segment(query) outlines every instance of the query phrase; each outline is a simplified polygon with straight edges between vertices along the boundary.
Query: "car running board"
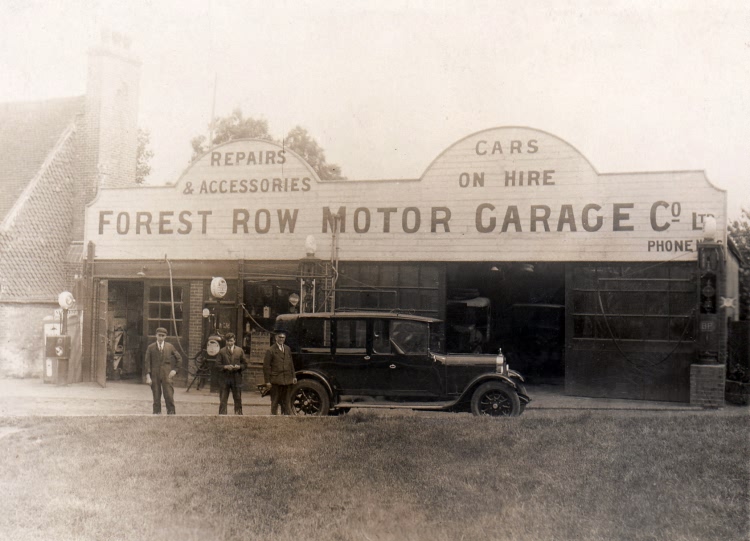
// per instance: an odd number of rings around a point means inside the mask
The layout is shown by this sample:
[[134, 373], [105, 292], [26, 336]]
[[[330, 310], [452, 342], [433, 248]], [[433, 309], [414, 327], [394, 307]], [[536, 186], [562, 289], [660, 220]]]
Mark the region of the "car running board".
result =
[[370, 400], [368, 401], [359, 401], [353, 402], [343, 401], [333, 405], [333, 409], [362, 408], [382, 408], [399, 409], [422, 410], [435, 410], [439, 411], [448, 409], [456, 405], [456, 401], [434, 402], [405, 402], [383, 401], [376, 401]]

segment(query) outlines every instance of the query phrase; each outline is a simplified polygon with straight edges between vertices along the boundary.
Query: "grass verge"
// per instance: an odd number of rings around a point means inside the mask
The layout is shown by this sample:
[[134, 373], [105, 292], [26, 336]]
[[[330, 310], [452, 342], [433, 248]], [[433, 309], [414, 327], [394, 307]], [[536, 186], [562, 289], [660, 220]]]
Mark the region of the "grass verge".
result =
[[425, 417], [356, 413], [337, 418], [205, 417], [8, 418], [0, 420], [6, 433], [0, 440], [4, 464], [0, 472], [0, 539], [46, 539], [64, 540], [221, 539], [436, 540], [482, 539], [537, 540], [731, 540], [748, 538], [749, 447], [746, 418], [713, 416], [710, 412], [609, 413], [588, 412], [499, 420], [450, 415]]

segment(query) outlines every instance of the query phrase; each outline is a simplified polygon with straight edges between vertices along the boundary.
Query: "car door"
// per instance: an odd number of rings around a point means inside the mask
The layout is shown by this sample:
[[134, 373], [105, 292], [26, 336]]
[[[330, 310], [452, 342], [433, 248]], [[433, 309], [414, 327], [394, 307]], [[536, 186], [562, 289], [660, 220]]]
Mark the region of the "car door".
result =
[[435, 361], [429, 353], [428, 344], [429, 336], [427, 323], [420, 321], [385, 319], [375, 321], [373, 327], [373, 360], [388, 366], [388, 394], [393, 396], [436, 397], [442, 395], [442, 379], [440, 371], [443, 366]]
[[335, 320], [334, 343], [334, 361], [333, 371], [337, 385], [340, 389], [342, 394], [353, 394], [373, 396], [381, 395], [388, 385], [388, 369], [384, 359], [373, 359], [368, 348], [368, 334], [371, 330], [371, 323], [368, 318], [340, 318]]
[[299, 317], [293, 330], [288, 337], [288, 344], [295, 353], [295, 370], [310, 370], [321, 373], [330, 379], [332, 372], [334, 366], [331, 341], [331, 325], [330, 320], [323, 318], [307, 318]]

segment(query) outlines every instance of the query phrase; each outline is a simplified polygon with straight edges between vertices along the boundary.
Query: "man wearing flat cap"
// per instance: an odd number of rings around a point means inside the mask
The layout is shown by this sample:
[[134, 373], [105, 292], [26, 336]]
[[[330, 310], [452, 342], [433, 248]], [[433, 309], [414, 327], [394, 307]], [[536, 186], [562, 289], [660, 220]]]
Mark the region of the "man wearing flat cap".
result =
[[278, 415], [278, 405], [281, 404], [282, 415], [290, 415], [289, 400], [292, 387], [297, 381], [290, 347], [285, 344], [286, 332], [278, 329], [275, 333], [275, 342], [268, 350], [265, 355], [263, 369], [265, 386], [270, 387], [271, 401], [271, 415]]
[[161, 397], [163, 392], [168, 415], [175, 415], [173, 379], [178, 369], [182, 359], [172, 344], [166, 342], [167, 330], [160, 326], [156, 331], [156, 341], [147, 347], [145, 358], [146, 383], [151, 385], [153, 397], [153, 414], [161, 414]]
[[231, 389], [233, 399], [235, 415], [243, 415], [242, 407], [241, 392], [243, 380], [242, 373], [247, 367], [243, 352], [241, 348], [235, 345], [236, 339], [235, 335], [230, 332], [225, 335], [226, 346], [220, 350], [216, 363], [218, 371], [218, 379], [220, 394], [220, 400], [219, 415], [227, 415], [227, 409], [228, 397]]

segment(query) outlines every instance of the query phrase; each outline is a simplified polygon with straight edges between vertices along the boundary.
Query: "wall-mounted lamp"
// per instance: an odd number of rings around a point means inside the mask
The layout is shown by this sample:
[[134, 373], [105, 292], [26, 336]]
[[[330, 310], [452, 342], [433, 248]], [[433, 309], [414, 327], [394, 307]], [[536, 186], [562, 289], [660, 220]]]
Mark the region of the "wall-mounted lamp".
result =
[[146, 272], [145, 271], [147, 270], [145, 266], [142, 266], [141, 270], [136, 273], [136, 276], [140, 277], [144, 277], [146, 276]]
[[717, 225], [716, 218], [712, 216], [705, 216], [703, 223], [703, 242], [715, 242], [717, 234]]
[[497, 265], [493, 265], [490, 269], [491, 272], [499, 272], [500, 270], [498, 266]]
[[305, 245], [306, 255], [309, 257], [314, 257], [317, 247], [314, 235], [308, 235], [306, 238]]

